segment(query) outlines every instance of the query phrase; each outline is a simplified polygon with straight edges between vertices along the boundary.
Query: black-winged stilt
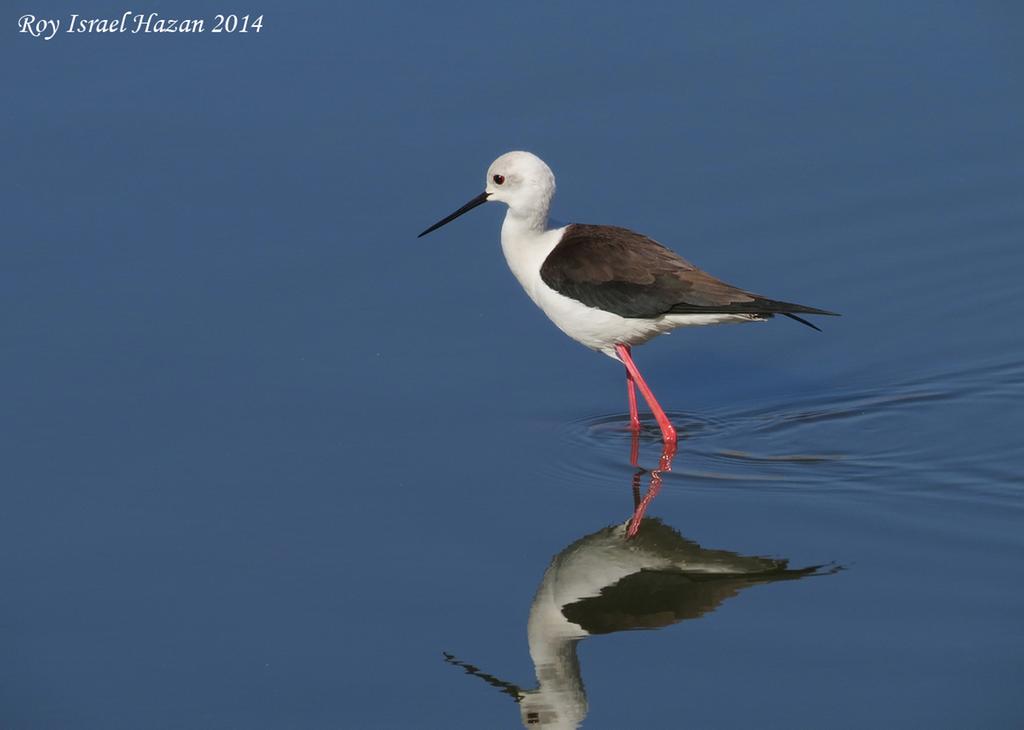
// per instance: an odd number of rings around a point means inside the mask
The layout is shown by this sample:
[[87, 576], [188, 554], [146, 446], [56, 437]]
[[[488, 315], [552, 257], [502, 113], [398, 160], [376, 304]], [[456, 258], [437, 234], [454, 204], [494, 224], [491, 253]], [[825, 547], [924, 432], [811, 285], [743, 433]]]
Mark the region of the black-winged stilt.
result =
[[634, 386], [639, 388], [658, 423], [665, 444], [676, 444], [676, 432], [631, 357], [631, 347], [680, 327], [766, 320], [778, 313], [818, 330], [798, 314], [836, 315], [823, 309], [774, 300], [734, 287], [707, 274], [652, 239], [621, 227], [575, 224], [549, 230], [548, 215], [556, 181], [549, 166], [530, 152], [513, 151], [496, 158], [487, 171], [485, 191], [445, 218], [418, 234], [422, 237], [487, 201], [504, 202], [508, 207], [501, 233], [502, 248], [508, 265], [529, 296], [563, 332], [580, 343], [619, 361], [625, 366], [631, 428], [635, 433], [641, 429]]

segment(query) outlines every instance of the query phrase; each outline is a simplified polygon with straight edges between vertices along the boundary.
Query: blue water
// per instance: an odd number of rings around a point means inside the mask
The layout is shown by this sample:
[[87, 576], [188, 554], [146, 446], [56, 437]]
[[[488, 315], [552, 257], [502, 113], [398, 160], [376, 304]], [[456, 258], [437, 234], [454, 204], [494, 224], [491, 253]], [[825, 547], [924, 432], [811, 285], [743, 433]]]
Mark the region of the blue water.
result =
[[[267, 3], [222, 10], [265, 14], [262, 33], [243, 35], [64, 35], [47, 42], [16, 33], [19, 15], [119, 17], [124, 6], [95, 0], [6, 6], [2, 14], [0, 333], [2, 501], [0, 505], [0, 728], [513, 728], [538, 682], [527, 624], [549, 566], [561, 564], [581, 540], [628, 519], [635, 503], [623, 374], [615, 363], [564, 338], [519, 290], [498, 249], [499, 205], [487, 206], [420, 241], [415, 234], [480, 191], [487, 164], [509, 148], [536, 151], [557, 173], [556, 219], [625, 225], [657, 238], [712, 273], [747, 289], [844, 313], [817, 333], [787, 321], [676, 332], [634, 352], [639, 365], [681, 431], [680, 449], [646, 513], [698, 557], [719, 550], [738, 566], [769, 557], [816, 574], [712, 591], [693, 574], [663, 591], [619, 586], [625, 601], [648, 601], [661, 629], [611, 631], [575, 642], [586, 728], [1018, 727], [1024, 724], [1024, 490], [1024, 345], [1017, 322], [1024, 234], [1024, 13], [1011, 3], [888, 3], [422, 4]], [[209, 3], [183, 2], [148, 7], [170, 17], [213, 16]], [[649, 418], [638, 466], [657, 468], [661, 445]], [[468, 663], [514, 690], [503, 692], [452, 662]]]

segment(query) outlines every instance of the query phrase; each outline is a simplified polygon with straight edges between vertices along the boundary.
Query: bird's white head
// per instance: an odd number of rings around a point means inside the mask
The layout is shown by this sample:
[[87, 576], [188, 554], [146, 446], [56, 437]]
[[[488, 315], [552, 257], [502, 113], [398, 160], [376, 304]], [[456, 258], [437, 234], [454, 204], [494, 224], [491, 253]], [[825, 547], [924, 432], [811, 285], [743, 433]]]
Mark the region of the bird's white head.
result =
[[551, 200], [555, 192], [555, 177], [548, 165], [534, 154], [524, 151], [512, 151], [499, 156], [488, 168], [485, 189], [489, 200], [507, 203], [513, 216], [531, 218], [542, 217], [546, 220]]
[[439, 228], [485, 202], [493, 201], [502, 202], [509, 206], [509, 216], [528, 228], [542, 231], [546, 226], [551, 200], [555, 192], [555, 176], [546, 163], [534, 154], [523, 151], [512, 151], [499, 156], [488, 168], [485, 186], [485, 191], [451, 214], [419, 234], [421, 237]]

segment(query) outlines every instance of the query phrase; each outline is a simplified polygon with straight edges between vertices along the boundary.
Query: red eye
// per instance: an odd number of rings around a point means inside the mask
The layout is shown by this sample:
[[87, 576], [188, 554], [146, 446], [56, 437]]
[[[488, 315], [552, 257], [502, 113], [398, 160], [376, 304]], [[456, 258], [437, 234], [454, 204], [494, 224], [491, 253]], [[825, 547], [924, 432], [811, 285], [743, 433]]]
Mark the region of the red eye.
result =
[[504, 184], [505, 178], [503, 175], [497, 174], [492, 177], [495, 184], [500, 185]]

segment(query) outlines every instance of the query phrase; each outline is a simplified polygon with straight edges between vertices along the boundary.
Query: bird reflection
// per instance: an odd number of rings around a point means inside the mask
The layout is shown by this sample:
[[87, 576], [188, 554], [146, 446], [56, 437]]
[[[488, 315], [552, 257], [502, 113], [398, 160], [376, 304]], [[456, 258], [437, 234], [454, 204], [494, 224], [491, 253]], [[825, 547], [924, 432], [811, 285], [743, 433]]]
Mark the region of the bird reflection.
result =
[[660, 490], [664, 473], [670, 471], [677, 447], [674, 442], [665, 442], [662, 446], [662, 451], [657, 468], [652, 470], [649, 486], [644, 496], [640, 496], [640, 483], [645, 470], [639, 467], [639, 435], [635, 430], [632, 434], [630, 457], [631, 464], [638, 468], [633, 477], [632, 488], [634, 503], [634, 512], [628, 523], [626, 531], [626, 538], [631, 539], [635, 537], [642, 523], [643, 517], [650, 503]]
[[651, 485], [643, 499], [639, 493], [640, 470], [633, 480], [634, 514], [625, 521], [579, 538], [552, 558], [531, 605], [527, 629], [529, 649], [537, 677], [537, 688], [524, 689], [446, 653], [445, 660], [486, 681], [518, 702], [523, 724], [528, 727], [578, 728], [587, 714], [587, 702], [577, 651], [577, 643], [591, 636], [633, 629], [656, 629], [703, 616], [750, 586], [836, 572], [839, 567], [819, 565], [790, 570], [787, 560], [740, 555], [732, 551], [705, 549], [656, 517], [645, 517], [643, 511], [660, 486], [660, 473], [670, 469], [672, 454], [663, 453], [658, 468], [652, 471]]

